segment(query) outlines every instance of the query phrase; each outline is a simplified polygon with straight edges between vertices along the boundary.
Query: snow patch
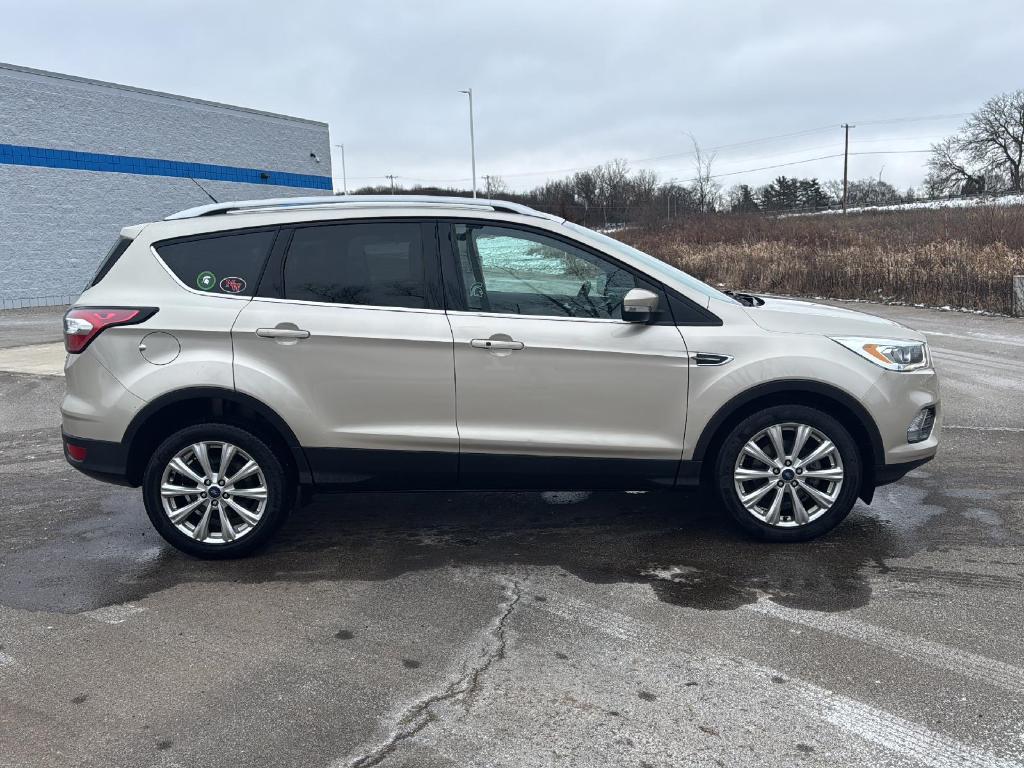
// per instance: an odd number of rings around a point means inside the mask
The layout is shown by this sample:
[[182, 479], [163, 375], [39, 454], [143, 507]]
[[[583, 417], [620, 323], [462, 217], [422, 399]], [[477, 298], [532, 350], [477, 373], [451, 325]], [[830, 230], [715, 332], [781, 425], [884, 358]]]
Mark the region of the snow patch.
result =
[[[981, 196], [977, 197], [941, 199], [896, 204], [869, 206], [849, 207], [845, 213], [883, 212], [915, 210], [930, 210], [946, 208], [968, 208], [990, 206], [1019, 206], [1024, 205], [1024, 194], [1011, 194], [994, 197]], [[843, 214], [843, 210], [838, 208], [814, 212], [804, 213], [784, 214], [780, 217], [809, 216]]]

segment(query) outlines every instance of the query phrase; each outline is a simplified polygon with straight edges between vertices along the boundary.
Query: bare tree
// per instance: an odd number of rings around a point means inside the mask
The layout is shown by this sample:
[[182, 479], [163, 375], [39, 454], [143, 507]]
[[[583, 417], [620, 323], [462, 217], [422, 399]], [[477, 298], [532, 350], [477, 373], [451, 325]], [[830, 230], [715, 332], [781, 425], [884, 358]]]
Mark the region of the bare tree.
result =
[[925, 186], [930, 196], [937, 196], [945, 194], [959, 194], [977, 175], [971, 168], [971, 161], [963, 147], [959, 136], [952, 136], [932, 145], [932, 153], [927, 162], [929, 173], [925, 180]]
[[605, 222], [614, 221], [621, 221], [625, 219], [630, 187], [629, 166], [627, 161], [623, 159], [614, 159], [594, 168], [590, 173], [596, 185], [596, 202], [600, 206], [602, 216]]
[[653, 170], [642, 169], [635, 172], [631, 180], [631, 195], [633, 204], [642, 204], [651, 201], [657, 193], [659, 185], [657, 175]]
[[982, 191], [999, 187], [1016, 192], [1021, 192], [1024, 184], [1024, 89], [992, 97], [968, 119], [957, 134], [934, 145], [928, 164], [930, 172], [926, 183], [930, 191], [941, 192]]
[[501, 176], [495, 175], [485, 175], [484, 177], [486, 188], [485, 197], [492, 198], [507, 195], [509, 191], [507, 184]]
[[721, 185], [713, 178], [712, 169], [716, 154], [707, 155], [701, 149], [695, 137], [690, 136], [694, 149], [694, 163], [695, 175], [690, 184], [690, 190], [699, 212], [705, 213], [717, 210], [721, 201]]
[[580, 201], [586, 211], [594, 208], [599, 205], [599, 200], [600, 184], [593, 171], [581, 171], [575, 173], [570, 181], [573, 196]]

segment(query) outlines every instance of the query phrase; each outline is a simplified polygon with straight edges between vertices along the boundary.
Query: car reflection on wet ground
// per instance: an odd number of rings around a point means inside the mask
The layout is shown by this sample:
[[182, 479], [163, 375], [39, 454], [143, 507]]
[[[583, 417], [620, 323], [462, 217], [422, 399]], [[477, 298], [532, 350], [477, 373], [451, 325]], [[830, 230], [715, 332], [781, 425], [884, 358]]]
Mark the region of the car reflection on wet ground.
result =
[[151, 529], [136, 491], [95, 484], [64, 465], [58, 437], [60, 377], [0, 372], [0, 743], [0, 764], [21, 765], [676, 765], [1024, 765], [1024, 642], [1019, 631], [1024, 613], [1024, 494], [1021, 483], [1024, 448], [1024, 326], [1018, 321], [869, 306], [929, 333], [942, 376], [946, 429], [939, 458], [857, 507], [845, 523], [824, 539], [788, 547], [747, 541], [727, 523], [713, 501], [697, 493], [375, 494], [321, 497], [294, 513], [274, 544], [256, 557], [234, 562], [200, 562], [168, 548]]

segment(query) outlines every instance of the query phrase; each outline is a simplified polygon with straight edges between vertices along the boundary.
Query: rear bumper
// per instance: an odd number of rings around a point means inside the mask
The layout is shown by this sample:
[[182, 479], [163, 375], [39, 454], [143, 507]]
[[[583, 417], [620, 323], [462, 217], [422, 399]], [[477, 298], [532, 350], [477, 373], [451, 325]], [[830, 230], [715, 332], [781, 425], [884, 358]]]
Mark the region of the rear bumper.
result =
[[126, 447], [118, 442], [95, 440], [70, 436], [62, 431], [62, 441], [65, 458], [72, 467], [89, 476], [99, 480], [120, 485], [131, 486], [127, 473], [128, 459]]

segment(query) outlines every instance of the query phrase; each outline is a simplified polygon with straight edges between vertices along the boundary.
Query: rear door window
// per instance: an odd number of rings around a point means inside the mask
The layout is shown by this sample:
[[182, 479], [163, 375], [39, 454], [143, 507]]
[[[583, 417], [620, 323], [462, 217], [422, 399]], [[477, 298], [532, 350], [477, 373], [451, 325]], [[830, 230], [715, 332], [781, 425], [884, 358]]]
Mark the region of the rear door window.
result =
[[205, 292], [229, 295], [253, 296], [276, 234], [276, 229], [262, 231], [215, 235], [157, 244], [155, 248], [161, 259], [186, 287]]
[[295, 230], [284, 265], [284, 298], [292, 300], [384, 307], [429, 308], [428, 271], [432, 266], [434, 251], [431, 243], [425, 248], [422, 225], [412, 222], [378, 222], [374, 223], [350, 223], [304, 227]]

